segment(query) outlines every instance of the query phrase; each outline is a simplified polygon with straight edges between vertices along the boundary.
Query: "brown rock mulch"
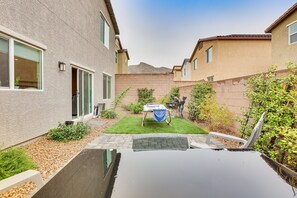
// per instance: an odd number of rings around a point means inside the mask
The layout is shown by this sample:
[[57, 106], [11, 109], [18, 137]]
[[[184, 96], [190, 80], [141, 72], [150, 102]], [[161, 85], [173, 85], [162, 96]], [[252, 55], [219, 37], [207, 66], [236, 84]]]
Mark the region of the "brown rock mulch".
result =
[[106, 123], [100, 127], [92, 127], [90, 133], [88, 134], [82, 139], [78, 141], [72, 141], [64, 143], [65, 142], [57, 142], [52, 140], [48, 140], [46, 136], [42, 136], [36, 140], [22, 146], [38, 167], [38, 171], [40, 172], [43, 179], [46, 180], [52, 175], [60, 168], [76, 155], [89, 143], [97, 137], [101, 135], [105, 129], [113, 124], [123, 117], [121, 115], [116, 119], [109, 119], [95, 118], [97, 119], [106, 121]]

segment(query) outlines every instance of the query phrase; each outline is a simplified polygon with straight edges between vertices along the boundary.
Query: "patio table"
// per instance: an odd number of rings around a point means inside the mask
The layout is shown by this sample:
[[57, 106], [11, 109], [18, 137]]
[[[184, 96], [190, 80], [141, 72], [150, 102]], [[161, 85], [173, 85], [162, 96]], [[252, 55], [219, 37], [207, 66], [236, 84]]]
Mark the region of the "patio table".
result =
[[146, 117], [149, 112], [153, 112], [155, 110], [165, 110], [167, 111], [169, 116], [168, 115], [169, 120], [165, 120], [168, 125], [170, 125], [171, 121], [171, 113], [164, 105], [160, 104], [147, 104], [143, 106], [143, 110], [142, 114], [143, 112], [142, 121], [142, 128], [144, 125], [144, 123], [148, 123], [150, 122], [145, 122]]
[[297, 196], [297, 173], [286, 168], [258, 152], [252, 150], [232, 149], [219, 149], [214, 150], [210, 149], [189, 149], [184, 151], [176, 150], [153, 150], [139, 151], [127, 150], [112, 150], [86, 149], [75, 158], [40, 190], [33, 198], [69, 197], [74, 198], [84, 198], [82, 197], [95, 198], [292, 198]]

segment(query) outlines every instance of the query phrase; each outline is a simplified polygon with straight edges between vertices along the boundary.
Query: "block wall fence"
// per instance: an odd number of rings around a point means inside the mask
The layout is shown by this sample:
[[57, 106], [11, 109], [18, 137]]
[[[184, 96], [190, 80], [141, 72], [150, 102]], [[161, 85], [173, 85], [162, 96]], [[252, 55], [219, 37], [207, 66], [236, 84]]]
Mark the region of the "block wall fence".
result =
[[[173, 74], [117, 74], [115, 79], [116, 89], [116, 95], [128, 87], [132, 87], [124, 99], [123, 104], [128, 104], [132, 102], [136, 102], [138, 100], [137, 91], [138, 88], [148, 88], [154, 89], [154, 96], [157, 100], [168, 93], [172, 87], [179, 87], [180, 91], [180, 96], [186, 96], [187, 98], [184, 111], [184, 115], [187, 116], [188, 112], [187, 105], [190, 100], [190, 96], [193, 85], [200, 82], [194, 81], [173, 81]], [[226, 105], [230, 111], [234, 113], [236, 117], [237, 116], [241, 116], [244, 109], [248, 109], [250, 104], [249, 100], [244, 95], [246, 91], [245, 83], [251, 76], [242, 77], [217, 81], [211, 83], [213, 88], [216, 93], [217, 102], [222, 105]], [[276, 74], [281, 75], [287, 73], [287, 70], [281, 70]], [[239, 123], [235, 123], [235, 130], [239, 128]]]

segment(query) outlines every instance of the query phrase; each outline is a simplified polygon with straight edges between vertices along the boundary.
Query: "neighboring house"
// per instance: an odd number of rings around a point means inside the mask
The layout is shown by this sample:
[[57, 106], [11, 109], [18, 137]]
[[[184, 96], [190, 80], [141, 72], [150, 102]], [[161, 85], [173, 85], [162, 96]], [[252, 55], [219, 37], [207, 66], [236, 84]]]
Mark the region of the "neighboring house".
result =
[[170, 73], [173, 73], [173, 81], [181, 81], [181, 67], [183, 66], [173, 66], [172, 72]]
[[231, 34], [233, 35], [208, 37], [209, 38], [199, 39], [190, 59], [191, 65], [191, 80], [195, 81], [199, 80], [214, 81], [250, 75], [266, 71], [271, 64], [271, 34]]
[[116, 41], [115, 60], [115, 74], [127, 74], [128, 72], [128, 62], [130, 59], [129, 54], [127, 49], [123, 49], [120, 39], [117, 35], [116, 37]]
[[166, 67], [155, 67], [146, 63], [142, 62], [141, 62], [137, 65], [132, 65], [128, 67], [129, 74], [167, 74], [171, 73], [171, 69]]
[[297, 64], [297, 3], [296, 3], [265, 30], [266, 33], [272, 33], [272, 64], [278, 65], [278, 69], [286, 69], [286, 63], [291, 62]]
[[184, 59], [181, 69], [181, 81], [191, 81], [191, 66], [190, 59]]
[[119, 35], [119, 30], [111, 4], [110, 0], [84, 0], [82, 4], [80, 1], [54, 0], [39, 0], [37, 1], [2, 1], [0, 5], [0, 78], [1, 83], [0, 90], [0, 146], [5, 147], [17, 144], [47, 133], [49, 129], [57, 126], [60, 121], [62, 123], [67, 120], [81, 121], [92, 117], [94, 106], [98, 103], [105, 103], [108, 109], [114, 99], [114, 86], [115, 35]]

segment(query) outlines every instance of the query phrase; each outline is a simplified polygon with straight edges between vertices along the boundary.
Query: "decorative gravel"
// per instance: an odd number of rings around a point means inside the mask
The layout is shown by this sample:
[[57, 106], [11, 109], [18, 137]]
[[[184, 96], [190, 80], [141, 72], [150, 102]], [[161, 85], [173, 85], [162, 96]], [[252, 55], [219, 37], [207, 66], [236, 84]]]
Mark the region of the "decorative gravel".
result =
[[29, 183], [24, 183], [24, 184], [9, 190], [3, 193], [0, 193], [0, 198], [22, 198], [27, 197], [30, 193], [31, 192], [35, 189], [36, 185], [34, 182], [27, 182]]
[[[94, 123], [97, 121], [105, 123], [100, 126], [95, 126], [91, 123], [91, 131], [82, 139], [78, 141], [71, 141], [66, 143], [53, 141], [54, 140], [48, 140], [46, 136], [41, 137], [20, 146], [25, 149], [27, 153], [32, 159], [38, 167], [37, 171], [38, 170], [41, 174], [43, 180], [47, 180], [70, 160], [86, 147], [85, 146], [97, 137], [101, 135], [105, 129], [121, 119], [126, 113], [121, 111], [119, 115], [116, 119], [104, 119], [100, 118], [92, 119], [91, 122]], [[0, 198], [22, 198], [27, 197], [33, 191], [36, 186], [34, 182], [29, 182], [14, 188], [10, 190], [0, 194]]]
[[23, 146], [22, 147], [26, 150], [28, 154], [36, 164], [38, 167], [38, 171], [40, 172], [43, 179], [46, 180], [71, 159], [75, 156], [89, 143], [97, 137], [102, 134], [105, 129], [113, 124], [119, 120], [121, 117], [120, 115], [119, 118], [110, 120], [106, 119], [102, 119], [96, 118], [101, 121], [105, 121], [105, 124], [99, 127], [92, 127], [90, 133], [88, 134], [82, 139], [78, 141], [72, 141], [65, 143], [61, 142], [57, 142], [53, 140], [48, 140], [46, 136], [41, 137], [36, 140], [29, 143]]

